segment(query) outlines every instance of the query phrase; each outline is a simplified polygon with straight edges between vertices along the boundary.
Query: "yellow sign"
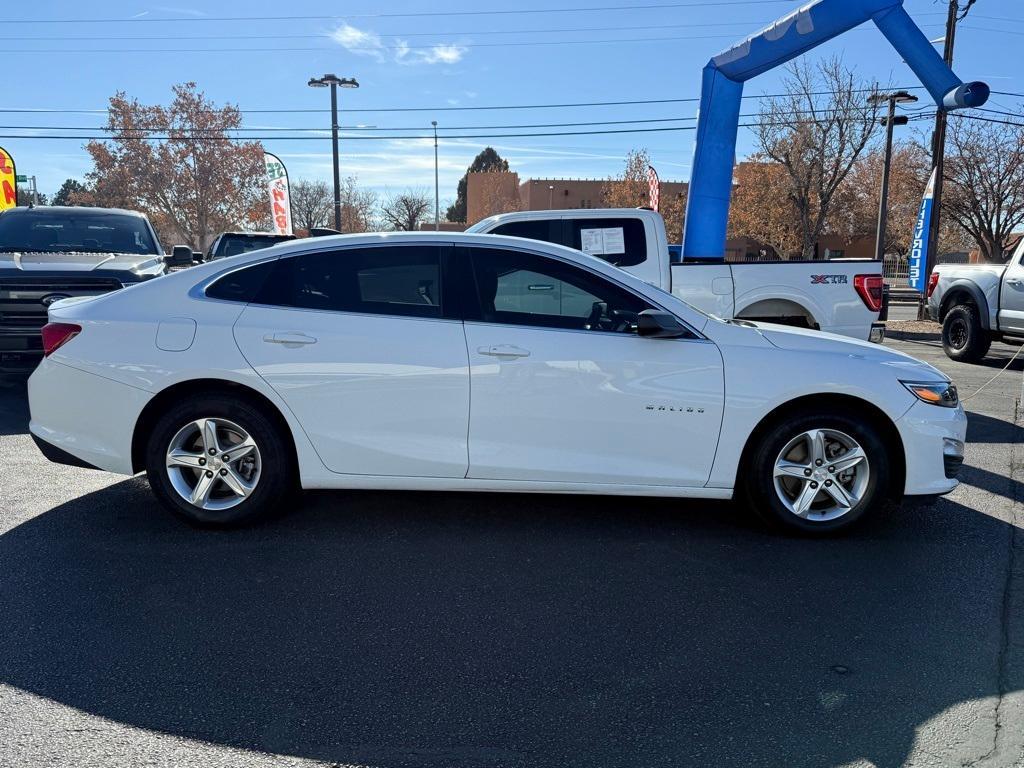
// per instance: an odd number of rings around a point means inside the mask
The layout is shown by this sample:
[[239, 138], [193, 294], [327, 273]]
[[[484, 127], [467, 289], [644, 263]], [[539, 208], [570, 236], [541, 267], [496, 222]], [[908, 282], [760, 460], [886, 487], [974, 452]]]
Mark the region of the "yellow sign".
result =
[[0, 211], [17, 206], [17, 186], [15, 165], [12, 156], [4, 149], [0, 146]]

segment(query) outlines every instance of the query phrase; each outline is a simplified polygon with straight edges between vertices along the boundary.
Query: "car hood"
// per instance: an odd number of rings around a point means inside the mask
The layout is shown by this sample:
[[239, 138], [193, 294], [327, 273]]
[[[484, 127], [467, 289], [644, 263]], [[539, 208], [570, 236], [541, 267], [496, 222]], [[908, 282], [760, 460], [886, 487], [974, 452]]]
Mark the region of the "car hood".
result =
[[751, 323], [763, 337], [775, 347], [786, 350], [814, 353], [844, 355], [887, 366], [902, 379], [925, 381], [949, 381], [949, 377], [931, 365], [902, 352], [877, 344], [819, 331], [764, 323]]
[[136, 254], [81, 252], [38, 252], [25, 251], [0, 253], [0, 270], [66, 272], [141, 271], [151, 270], [162, 263], [161, 257], [153, 254], [146, 255]]

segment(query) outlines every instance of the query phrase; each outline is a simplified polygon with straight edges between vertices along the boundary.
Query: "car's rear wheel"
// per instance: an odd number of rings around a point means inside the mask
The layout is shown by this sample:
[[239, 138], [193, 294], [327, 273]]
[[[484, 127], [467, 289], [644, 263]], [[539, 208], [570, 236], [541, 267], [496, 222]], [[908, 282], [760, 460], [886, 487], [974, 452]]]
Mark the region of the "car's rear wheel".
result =
[[982, 326], [978, 309], [972, 305], [962, 304], [954, 307], [944, 317], [942, 329], [942, 338], [943, 348], [948, 357], [957, 361], [971, 363], [977, 362], [984, 358], [991, 346], [991, 337]]
[[287, 445], [275, 423], [250, 402], [218, 394], [192, 398], [168, 411], [156, 422], [147, 443], [146, 460], [147, 477], [155, 494], [166, 508], [193, 524], [208, 526], [230, 526], [252, 521], [275, 511], [291, 488], [294, 474]]
[[870, 421], [855, 420], [837, 411], [823, 409], [780, 420], [762, 436], [746, 467], [743, 489], [746, 500], [762, 518], [775, 527], [806, 534], [831, 534], [849, 527], [885, 503], [889, 480], [887, 449], [877, 428]]

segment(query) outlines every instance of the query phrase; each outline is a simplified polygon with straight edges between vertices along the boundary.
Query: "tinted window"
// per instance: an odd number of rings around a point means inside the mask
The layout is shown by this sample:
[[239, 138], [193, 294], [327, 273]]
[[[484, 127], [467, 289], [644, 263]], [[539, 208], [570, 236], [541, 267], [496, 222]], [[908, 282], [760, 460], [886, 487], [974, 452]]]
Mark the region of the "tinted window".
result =
[[257, 298], [258, 303], [329, 311], [339, 311], [431, 317], [442, 317], [441, 273], [439, 248], [431, 246], [356, 248], [286, 257], [277, 261], [275, 271]]
[[565, 222], [568, 229], [567, 245], [621, 267], [637, 265], [643, 263], [647, 257], [647, 240], [643, 221], [637, 218], [626, 218], [621, 217], [608, 219], [594, 218], [570, 219]]
[[652, 307], [641, 298], [605, 279], [567, 263], [536, 255], [501, 249], [473, 248], [470, 252], [479, 306], [475, 318], [483, 321], [566, 329], [630, 333], [635, 331], [636, 316], [639, 312]]
[[208, 287], [205, 292], [208, 297], [230, 301], [249, 302], [254, 301], [260, 290], [273, 270], [276, 262], [272, 260], [231, 272], [222, 277]]
[[79, 212], [49, 211], [44, 208], [25, 211], [17, 210], [0, 217], [0, 245], [3, 249], [39, 252], [99, 252], [155, 255], [159, 253], [145, 220], [139, 216], [83, 210]]
[[491, 234], [520, 237], [549, 242], [559, 243], [560, 238], [558, 232], [561, 222], [557, 220], [527, 220], [523, 221], [514, 221], [503, 224], [491, 230]]

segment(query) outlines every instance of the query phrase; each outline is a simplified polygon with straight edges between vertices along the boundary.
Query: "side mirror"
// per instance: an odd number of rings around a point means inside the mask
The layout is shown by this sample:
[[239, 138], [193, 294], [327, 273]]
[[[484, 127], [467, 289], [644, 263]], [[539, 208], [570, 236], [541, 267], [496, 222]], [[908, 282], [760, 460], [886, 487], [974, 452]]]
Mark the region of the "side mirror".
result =
[[192, 251], [192, 259], [194, 263], [203, 263], [205, 258], [204, 253], [200, 251]]
[[677, 338], [690, 335], [690, 331], [671, 313], [659, 310], [643, 310], [637, 317], [637, 332], [639, 336], [653, 338]]
[[165, 256], [164, 260], [167, 265], [171, 267], [175, 267], [190, 266], [193, 262], [193, 252], [190, 246], [184, 245], [177, 245], [173, 247], [172, 252], [169, 256]]

